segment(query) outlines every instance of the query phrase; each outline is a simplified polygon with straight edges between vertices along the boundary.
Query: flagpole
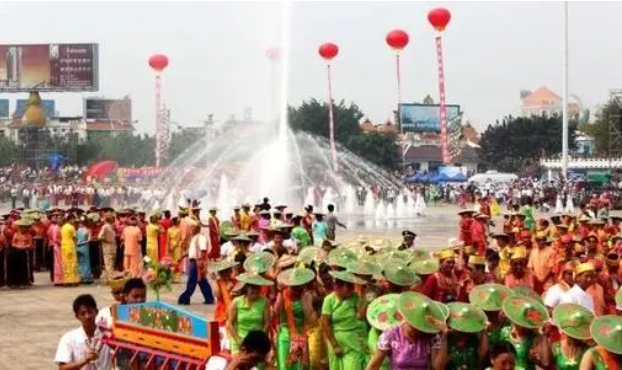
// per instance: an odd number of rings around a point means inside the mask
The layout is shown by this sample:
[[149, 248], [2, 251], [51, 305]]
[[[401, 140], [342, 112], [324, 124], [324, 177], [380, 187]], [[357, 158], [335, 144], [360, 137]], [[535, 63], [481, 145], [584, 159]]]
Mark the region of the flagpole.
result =
[[562, 117], [562, 175], [564, 180], [567, 180], [568, 162], [568, 132], [569, 128], [568, 121], [568, 2], [564, 1], [564, 41], [563, 64], [563, 78]]

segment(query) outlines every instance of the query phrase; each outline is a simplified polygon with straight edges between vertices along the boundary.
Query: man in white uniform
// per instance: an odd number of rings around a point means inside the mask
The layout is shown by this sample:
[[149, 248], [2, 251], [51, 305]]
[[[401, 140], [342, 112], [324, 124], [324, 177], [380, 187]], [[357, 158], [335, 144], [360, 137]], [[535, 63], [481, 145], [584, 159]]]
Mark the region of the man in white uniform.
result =
[[595, 269], [593, 264], [588, 262], [589, 263], [583, 263], [578, 265], [575, 270], [574, 277], [575, 283], [571, 289], [563, 295], [563, 296], [559, 303], [574, 303], [580, 305], [594, 313], [594, 303], [593, 299], [586, 291], [595, 281]]
[[544, 293], [543, 298], [544, 303], [548, 308], [553, 309], [560, 304], [565, 295], [571, 290], [574, 284], [574, 280], [573, 277], [576, 266], [575, 262], [570, 261], [564, 264], [562, 273], [561, 278], [558, 283], [552, 286]]

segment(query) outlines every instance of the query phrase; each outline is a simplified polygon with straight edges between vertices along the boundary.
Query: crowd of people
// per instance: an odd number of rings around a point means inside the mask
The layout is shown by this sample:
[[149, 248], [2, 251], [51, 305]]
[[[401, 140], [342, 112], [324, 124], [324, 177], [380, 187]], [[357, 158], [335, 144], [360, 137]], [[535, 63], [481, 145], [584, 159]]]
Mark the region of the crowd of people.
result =
[[[459, 211], [458, 235], [449, 247], [432, 253], [416, 244], [417, 233], [407, 230], [402, 233], [403, 241], [396, 246], [386, 239], [361, 237], [337, 244], [334, 232], [341, 223], [331, 211], [327, 215], [307, 207], [303, 214], [290, 213], [285, 205], [270, 206], [269, 201], [236, 207], [232, 219], [221, 222], [212, 207], [207, 224], [200, 220], [200, 208], [196, 203], [172, 217], [169, 212], [151, 215], [146, 222], [142, 213], [129, 210], [93, 209], [81, 217], [79, 213], [50, 211], [48, 230], [61, 227], [60, 238], [39, 237], [60, 245], [60, 253], [54, 253], [54, 272], [58, 255], [62, 274], [51, 273], [57, 284], [74, 284], [92, 281], [87, 257], [76, 263], [74, 255], [85, 257], [79, 246], [97, 241], [103, 245], [104, 270], [119, 303], [134, 302], [130, 296], [145, 300], [146, 292], [131, 293], [140, 283], [144, 255], [157, 260], [167, 255], [187, 275], [186, 286], [177, 303], [188, 304], [198, 284], [205, 304], [215, 304], [214, 319], [220, 325], [221, 348], [232, 356], [217, 368], [342, 369], [515, 369], [618, 369], [622, 364], [622, 269], [619, 258], [622, 253], [621, 216], [605, 216], [599, 209], [608, 206], [597, 198], [579, 211], [538, 219], [528, 201], [522, 208], [512, 205], [497, 228], [492, 225], [489, 198], [483, 196], [474, 208]], [[15, 212], [6, 219], [3, 235], [13, 242], [5, 244], [4, 257], [11, 259], [8, 273], [13, 277], [34, 258], [37, 262], [36, 224], [44, 222], [31, 213]], [[76, 361], [98, 360], [100, 370], [106, 366], [104, 347], [83, 349], [84, 357], [67, 356], [66, 337], [60, 342], [56, 362], [62, 365]], [[82, 311], [89, 310], [87, 337], [100, 328], [92, 326], [96, 305], [88, 298], [73, 305], [77, 317], [84, 324]], [[80, 238], [74, 230], [76, 223], [90, 236]], [[267, 337], [269, 346], [252, 347]], [[16, 229], [12, 239], [5, 236], [12, 227]], [[32, 276], [21, 271], [22, 283]], [[115, 282], [127, 280], [122, 286]]]
[[[204, 304], [216, 304], [213, 319], [220, 325], [221, 347], [229, 354], [217, 368], [342, 369], [554, 369], [618, 369], [622, 364], [622, 217], [610, 214], [612, 203], [606, 192], [579, 203], [575, 210], [567, 200], [560, 211], [549, 218], [539, 217], [532, 193], [524, 186], [500, 198], [494, 189], [477, 188], [473, 207], [466, 199], [459, 213], [458, 233], [448, 248], [430, 252], [428, 246], [418, 246], [416, 232], [403, 230], [401, 243], [393, 244], [389, 239], [359, 237], [345, 242], [337, 238], [338, 228], [343, 227], [330, 204], [326, 214], [308, 205], [300, 215], [281, 204], [273, 205], [267, 200], [234, 207], [232, 218], [221, 221], [217, 207], [203, 210], [196, 200], [177, 210], [145, 212], [140, 209], [104, 206], [49, 208], [45, 211], [17, 207], [1, 217], [0, 232], [0, 286], [23, 289], [35, 283], [34, 271], [50, 271], [49, 279], [56, 287], [90, 284], [99, 279], [110, 285], [117, 304], [145, 302], [147, 293], [143, 280], [146, 261], [172, 260], [175, 281], [187, 285], [176, 303], [189, 305], [198, 285]], [[66, 334], [60, 341], [55, 361], [62, 368], [106, 369], [123, 360], [122, 356], [113, 361], [108, 350], [95, 339], [110, 328], [110, 307], [99, 310], [92, 296], [80, 296], [74, 303], [74, 311], [83, 328]]]

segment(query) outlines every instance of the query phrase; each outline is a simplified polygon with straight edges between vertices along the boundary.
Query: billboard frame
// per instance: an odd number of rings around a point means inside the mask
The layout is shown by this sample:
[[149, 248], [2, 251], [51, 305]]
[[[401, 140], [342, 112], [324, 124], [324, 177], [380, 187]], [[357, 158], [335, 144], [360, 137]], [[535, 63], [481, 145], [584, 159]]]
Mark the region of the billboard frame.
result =
[[90, 100], [118, 101], [123, 101], [127, 99], [130, 103], [130, 114], [131, 116], [127, 123], [131, 123], [134, 119], [133, 114], [133, 101], [129, 95], [124, 98], [118, 99], [102, 97], [92, 97], [94, 96], [87, 97], [83, 97], [83, 118], [88, 121], [111, 121], [126, 122], [125, 120], [121, 120], [109, 118], [88, 118], [87, 111], [87, 101]]
[[[400, 131], [404, 133], [420, 133], [431, 132], [440, 133], [440, 125], [438, 130], [429, 130], [431, 131], [423, 130], [418, 130], [406, 129], [403, 125], [403, 120], [402, 107], [428, 107], [435, 108], [439, 110], [439, 124], [440, 122], [440, 104], [413, 103], [400, 103], [398, 109], [398, 116], [400, 127]], [[450, 109], [457, 108], [458, 112], [458, 117], [463, 113], [459, 104], [445, 104], [446, 108]], [[452, 121], [448, 116], [448, 122]]]
[[60, 43], [50, 42], [52, 43], [13, 43], [1, 44], [4, 46], [40, 46], [47, 45], [47, 46], [54, 45], [93, 45], [93, 56], [92, 67], [93, 79], [92, 77], [93, 86], [87, 88], [83, 87], [50, 87], [12, 88], [0, 87], [0, 93], [4, 94], [8, 93], [39, 92], [46, 93], [50, 92], [54, 93], [71, 92], [95, 92], [99, 91], [99, 44], [92, 42]]

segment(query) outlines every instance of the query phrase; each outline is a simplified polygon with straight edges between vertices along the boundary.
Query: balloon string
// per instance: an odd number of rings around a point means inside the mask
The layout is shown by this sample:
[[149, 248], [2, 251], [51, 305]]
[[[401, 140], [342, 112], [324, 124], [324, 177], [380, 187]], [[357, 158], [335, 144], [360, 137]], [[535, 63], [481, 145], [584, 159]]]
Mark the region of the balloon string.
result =
[[156, 126], [156, 151], [155, 155], [156, 161], [156, 168], [160, 168], [161, 163], [162, 145], [162, 140], [161, 104], [161, 79], [160, 74], [156, 75], [155, 88], [156, 92], [155, 100], [155, 104], [156, 112], [155, 110]]
[[334, 120], [333, 107], [332, 88], [332, 84], [331, 71], [330, 64], [327, 64], [328, 88], [329, 112], [329, 116], [330, 144], [333, 162], [333, 167], [335, 172], [339, 171], [338, 170], [337, 155], [336, 149], [334, 131]]
[[445, 164], [449, 164], [451, 159], [449, 155], [448, 148], [447, 121], [446, 109], [445, 88], [444, 68], [443, 61], [441, 37], [440, 35], [436, 37], [436, 42], [438, 66], [439, 90], [439, 105], [441, 129], [441, 147], [443, 163]]
[[398, 108], [398, 110], [401, 104], [401, 81], [400, 62], [400, 56], [398, 52], [396, 55], [396, 63], [397, 83], [397, 90]]

